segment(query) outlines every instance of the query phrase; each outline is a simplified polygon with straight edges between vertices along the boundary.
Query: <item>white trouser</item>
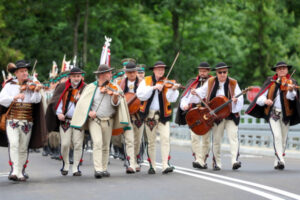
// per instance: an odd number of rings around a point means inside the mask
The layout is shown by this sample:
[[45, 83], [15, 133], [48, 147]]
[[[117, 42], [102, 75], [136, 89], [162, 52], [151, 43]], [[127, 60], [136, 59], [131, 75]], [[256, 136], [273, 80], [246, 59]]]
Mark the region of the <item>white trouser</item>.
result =
[[233, 120], [229, 120], [223, 119], [217, 126], [215, 123], [212, 129], [213, 139], [212, 153], [213, 153], [214, 164], [221, 168], [222, 167], [221, 160], [221, 148], [222, 140], [224, 133], [225, 129], [227, 134], [227, 135], [230, 145], [231, 161], [232, 165], [237, 162], [239, 154], [239, 148], [238, 131], [238, 127], [234, 122]]
[[70, 167], [69, 158], [69, 153], [71, 145], [72, 143], [73, 145], [73, 151], [74, 149], [73, 158], [73, 164], [72, 169], [73, 173], [78, 172], [79, 170], [79, 165], [83, 155], [83, 149], [84, 131], [69, 127], [65, 132], [61, 125], [59, 128], [60, 132], [61, 144], [61, 154], [63, 161], [63, 168], [62, 168], [64, 171], [68, 171]]
[[136, 118], [135, 116], [132, 116], [132, 120], [133, 120], [132, 124], [134, 135], [134, 149], [135, 163], [135, 167], [139, 167], [138, 163], [137, 162], [137, 158], [140, 152], [140, 150], [141, 142], [144, 130], [144, 123], [140, 121], [139, 122], [141, 123], [139, 128], [136, 123], [135, 123], [137, 119]]
[[13, 119], [15, 120], [7, 120], [6, 129], [9, 145], [9, 150], [10, 164], [12, 168], [11, 175], [15, 175], [19, 178], [25, 177], [23, 173], [26, 167], [28, 155], [28, 147], [30, 140], [32, 131], [33, 123], [26, 120], [19, 120]]
[[[164, 124], [158, 121], [159, 117], [159, 115], [154, 116], [154, 112], [150, 110], [148, 116], [145, 120], [145, 128], [148, 140], [148, 148], [147, 148], [150, 166], [151, 167], [155, 170], [156, 170], [156, 133], [160, 133], [161, 152], [162, 166], [162, 170], [166, 169], [169, 165], [169, 161], [170, 157], [169, 155], [170, 151], [170, 130], [169, 121]], [[148, 124], [148, 120], [150, 119], [154, 119], [156, 124], [153, 128], [152, 131], [150, 128]]]
[[[195, 162], [197, 162], [202, 166], [204, 166], [206, 164], [206, 160], [209, 155], [210, 147], [211, 131], [210, 131], [204, 135], [200, 136], [196, 134], [192, 131], [191, 132], [191, 137], [192, 151], [195, 158]], [[200, 142], [200, 138], [201, 136], [201, 144]]]
[[95, 171], [107, 171], [108, 160], [109, 158], [109, 152], [110, 142], [112, 134], [113, 119], [105, 120], [101, 120], [100, 124], [99, 124], [94, 120], [90, 118], [89, 119], [89, 123], [88, 125], [92, 140], [93, 144], [93, 157], [94, 167]]
[[289, 128], [289, 124], [290, 123], [286, 124], [282, 121], [283, 116], [281, 112], [280, 115], [280, 119], [278, 119], [275, 121], [271, 116], [269, 122], [270, 126], [273, 136], [273, 142], [274, 146], [275, 154], [276, 155], [274, 165], [276, 166], [278, 163], [278, 161], [285, 163], [284, 159], [283, 155], [284, 156], [286, 146], [287, 138]]
[[135, 171], [135, 164], [136, 160], [134, 154], [134, 134], [131, 122], [129, 125], [130, 129], [131, 128], [130, 130], [126, 130], [123, 135], [124, 135], [124, 139], [126, 154], [126, 159], [128, 162], [130, 167]]

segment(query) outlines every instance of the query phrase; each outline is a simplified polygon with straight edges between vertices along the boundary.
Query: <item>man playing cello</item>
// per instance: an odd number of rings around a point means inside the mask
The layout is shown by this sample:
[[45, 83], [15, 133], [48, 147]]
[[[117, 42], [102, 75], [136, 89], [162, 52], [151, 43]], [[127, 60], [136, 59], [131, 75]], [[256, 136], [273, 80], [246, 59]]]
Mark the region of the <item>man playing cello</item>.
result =
[[212, 128], [213, 140], [212, 152], [213, 154], [213, 170], [220, 170], [222, 166], [221, 163], [221, 144], [225, 128], [227, 133], [230, 145], [231, 157], [232, 169], [235, 170], [241, 167], [241, 163], [238, 159], [239, 155], [238, 127], [239, 121], [239, 113], [243, 106], [243, 95], [238, 98], [234, 96], [242, 92], [241, 91], [236, 80], [228, 77], [228, 69], [231, 68], [222, 62], [217, 64], [214, 70], [216, 71], [217, 76], [209, 78], [202, 87], [192, 91], [193, 96], [191, 96], [189, 103], [199, 103], [200, 99], [196, 96], [198, 95], [201, 99], [205, 98], [207, 102], [211, 101], [215, 97], [222, 96], [226, 96], [227, 98], [232, 100], [231, 107], [231, 111], [230, 116], [225, 119], [222, 119], [215, 122]]

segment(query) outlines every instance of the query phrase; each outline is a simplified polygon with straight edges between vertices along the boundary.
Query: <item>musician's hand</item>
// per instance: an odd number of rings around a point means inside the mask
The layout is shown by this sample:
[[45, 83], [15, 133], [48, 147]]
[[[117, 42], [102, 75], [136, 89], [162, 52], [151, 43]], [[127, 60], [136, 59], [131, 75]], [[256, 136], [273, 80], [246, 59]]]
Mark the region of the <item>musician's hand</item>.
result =
[[191, 93], [192, 95], [196, 95], [197, 93], [196, 94], [196, 89], [191, 89]]
[[21, 93], [17, 95], [14, 97], [14, 101], [15, 100], [19, 99], [24, 100], [25, 96], [23, 93]]
[[189, 109], [189, 105], [185, 105], [183, 108], [184, 112], [185, 111]]
[[41, 84], [37, 84], [34, 90], [34, 92], [39, 92], [42, 87], [42, 85]]
[[269, 106], [271, 106], [273, 103], [274, 102], [270, 99], [266, 99], [264, 103]]
[[293, 84], [292, 86], [288, 86], [288, 89], [291, 93], [293, 91], [295, 86]]
[[232, 97], [232, 102], [236, 104], [238, 99], [234, 97]]
[[163, 85], [161, 84], [157, 84], [153, 87], [154, 91], [156, 88], [158, 91], [162, 91], [163, 87]]
[[173, 85], [172, 90], [177, 90], [179, 88], [179, 84], [174, 84], [174, 87]]
[[102, 93], [106, 93], [108, 91], [106, 87], [101, 87], [100, 92]]
[[65, 115], [63, 114], [58, 114], [57, 116], [60, 121], [65, 121]]
[[91, 117], [93, 119], [97, 118], [96, 117], [96, 112], [94, 111], [90, 111], [89, 113], [89, 117]]

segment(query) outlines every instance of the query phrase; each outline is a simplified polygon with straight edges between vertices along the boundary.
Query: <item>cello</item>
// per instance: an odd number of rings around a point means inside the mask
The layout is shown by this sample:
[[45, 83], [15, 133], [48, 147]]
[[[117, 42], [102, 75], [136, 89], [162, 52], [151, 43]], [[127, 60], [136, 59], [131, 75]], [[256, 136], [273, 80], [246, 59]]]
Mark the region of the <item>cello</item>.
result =
[[[199, 107], [199, 106], [192, 109], [186, 114], [186, 121], [189, 127], [195, 134], [199, 135], [203, 135], [207, 133], [212, 127], [214, 122], [220, 120], [221, 120], [229, 116], [231, 112], [231, 105], [232, 99], [229, 100], [227, 97], [223, 96], [219, 96], [214, 98], [207, 104], [203, 104], [206, 106], [204, 107]], [[235, 97], [236, 98], [244, 94], [253, 87], [248, 87]], [[200, 100], [202, 99], [198, 96]]]

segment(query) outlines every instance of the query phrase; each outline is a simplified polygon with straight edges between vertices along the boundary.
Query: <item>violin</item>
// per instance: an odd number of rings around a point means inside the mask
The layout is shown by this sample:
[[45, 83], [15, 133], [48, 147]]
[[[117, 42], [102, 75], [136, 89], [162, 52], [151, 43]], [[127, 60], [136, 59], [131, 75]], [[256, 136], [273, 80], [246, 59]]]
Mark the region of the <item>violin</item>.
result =
[[20, 91], [22, 92], [27, 90], [34, 91], [37, 87], [38, 89], [38, 90], [42, 88], [43, 87], [41, 83], [38, 81], [34, 81], [28, 80], [30, 81], [27, 81], [20, 86]]
[[160, 79], [162, 80], [158, 80], [157, 83], [157, 84], [161, 84], [165, 87], [167, 88], [171, 88], [175, 85], [179, 87], [177, 88], [184, 89], [186, 88], [180, 84], [175, 81], [177, 80]]
[[118, 95], [123, 97], [122, 93], [118, 91], [118, 87], [114, 85], [108, 81], [105, 81], [100, 87], [100, 92], [102, 93], [106, 93], [110, 95], [114, 95], [112, 94], [117, 93]]
[[294, 88], [299, 89], [300, 87], [294, 84], [292, 80], [287, 78], [288, 77], [282, 77], [281, 80], [280, 90], [282, 91], [286, 91], [296, 89]]

